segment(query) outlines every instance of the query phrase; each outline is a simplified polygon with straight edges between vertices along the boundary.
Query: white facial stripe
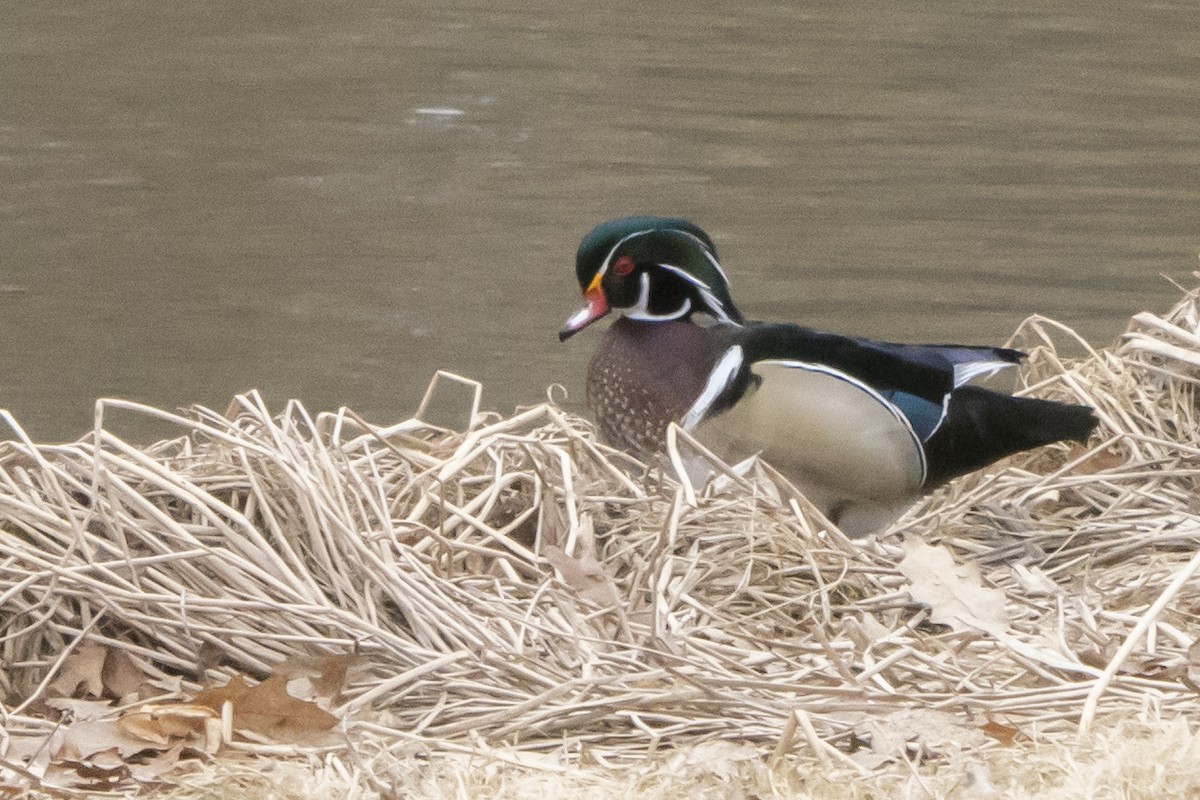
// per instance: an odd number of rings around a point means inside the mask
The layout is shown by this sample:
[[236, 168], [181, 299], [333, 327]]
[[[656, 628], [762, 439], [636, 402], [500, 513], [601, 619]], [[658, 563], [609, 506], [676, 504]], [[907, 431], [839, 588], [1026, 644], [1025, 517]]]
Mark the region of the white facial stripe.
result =
[[713, 266], [724, 281], [728, 284], [729, 280], [722, 267], [706, 243], [699, 237], [689, 232], [678, 229], [671, 229], [674, 231], [680, 233], [693, 239], [698, 245], [708, 260]]
[[686, 236], [694, 240], [701, 248], [707, 252], [707, 246], [702, 239], [694, 234], [684, 230], [676, 228], [671, 228], [672, 231]]
[[[672, 227], [671, 231], [684, 235], [694, 240], [709, 261], [719, 273], [724, 281], [728, 284], [729, 280], [721, 265], [709, 249], [707, 244], [699, 237], [687, 231]], [[616, 251], [627, 241], [638, 236], [654, 233], [654, 229], [636, 231], [620, 239], [609, 252], [598, 271], [601, 276], [605, 274]]]
[[700, 290], [705, 299], [708, 306], [718, 317], [722, 322], [729, 323], [733, 323], [733, 320], [728, 315], [719, 299], [714, 296], [706, 287]]
[[[691, 308], [691, 300], [686, 298], [682, 307], [674, 312], [658, 315], [651, 313], [649, 309], [649, 276], [644, 272], [641, 276], [641, 293], [637, 305], [624, 314], [629, 318], [647, 321], [656, 321], [677, 319], [685, 315]], [[722, 301], [718, 299], [708, 284], [691, 274], [670, 264], [660, 263], [658, 266], [671, 272], [696, 286], [709, 309], [722, 323], [733, 323]], [[597, 276], [601, 278], [606, 274], [617, 251], [628, 241], [639, 236], [655, 233], [654, 229], [644, 229], [629, 234], [619, 240], [608, 253], [597, 272]], [[709, 250], [704, 241], [690, 232], [673, 228], [669, 230], [693, 239], [727, 284], [728, 279], [722, 267]]]
[[709, 289], [708, 285], [696, 277], [687, 272], [682, 269], [666, 263], [659, 263], [657, 266], [667, 270], [683, 278], [696, 286]]
[[708, 260], [714, 267], [728, 286], [729, 282], [728, 277], [720, 264], [712, 253], [706, 249], [704, 249], [704, 253]]
[[686, 315], [691, 310], [691, 303], [690, 298], [685, 298], [682, 306], [674, 312], [663, 314], [654, 314], [649, 309], [650, 278], [648, 273], [643, 272], [640, 277], [641, 289], [637, 304], [632, 308], [624, 313], [627, 318], [644, 321], [665, 321], [678, 319]]
[[724, 354], [710, 373], [704, 389], [696, 400], [682, 418], [680, 423], [684, 430], [690, 431], [702, 420], [717, 398], [733, 382], [741, 367], [743, 360], [743, 350], [741, 346], [733, 346]]
[[631, 233], [619, 240], [613, 247], [608, 254], [596, 274], [601, 277], [606, 274], [608, 268], [613, 257], [619, 248], [627, 241], [635, 237], [652, 233], [653, 229], [646, 229]]
[[733, 322], [725, 309], [724, 305], [713, 293], [710, 286], [696, 277], [679, 268], [669, 264], [661, 263], [658, 266], [675, 274], [696, 286], [704, 298], [710, 310], [723, 322]]
[[706, 243], [699, 237], [689, 232], [678, 229], [671, 229], [695, 240], [706, 257], [709, 261], [716, 269], [726, 283], [729, 283], [728, 277]]

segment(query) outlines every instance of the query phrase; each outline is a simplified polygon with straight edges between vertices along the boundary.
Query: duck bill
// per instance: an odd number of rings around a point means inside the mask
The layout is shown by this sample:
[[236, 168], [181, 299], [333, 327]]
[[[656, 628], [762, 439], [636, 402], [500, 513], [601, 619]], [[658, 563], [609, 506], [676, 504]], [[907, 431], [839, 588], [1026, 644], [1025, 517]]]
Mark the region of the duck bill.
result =
[[611, 309], [599, 285], [590, 288], [585, 294], [586, 305], [568, 318], [559, 334], [560, 342], [565, 341], [572, 336], [609, 313]]
[[597, 280], [595, 280], [584, 293], [586, 305], [566, 320], [564, 327], [559, 333], [560, 341], [564, 341], [609, 313], [611, 309]]

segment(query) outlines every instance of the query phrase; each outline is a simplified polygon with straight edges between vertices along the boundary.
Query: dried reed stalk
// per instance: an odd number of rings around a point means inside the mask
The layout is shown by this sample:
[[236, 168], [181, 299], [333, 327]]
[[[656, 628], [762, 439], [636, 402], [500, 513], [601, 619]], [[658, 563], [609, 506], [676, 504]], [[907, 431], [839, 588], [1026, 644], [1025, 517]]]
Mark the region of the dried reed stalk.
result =
[[[44, 730], [53, 724], [30, 711], [70, 649], [87, 640], [122, 647], [151, 675], [175, 674], [200, 682], [201, 648], [218, 648], [230, 669], [263, 676], [295, 652], [358, 652], [362, 660], [339, 710], [351, 732], [465, 753], [482, 740], [520, 752], [586, 748], [595, 758], [632, 757], [713, 739], [748, 741], [775, 758], [797, 751], [835, 762], [871, 736], [867, 723], [899, 710], [942, 711], [975, 728], [989, 719], [1052, 739], [1087, 727], [1097, 713], [1197, 714], [1193, 653], [1200, 588], [1193, 556], [1200, 538], [1200, 440], [1196, 396], [1200, 379], [1200, 295], [1194, 290], [1166, 315], [1137, 314], [1121, 346], [1061, 359], [1057, 342], [1079, 338], [1052, 321], [1031, 317], [1016, 334], [1017, 344], [1032, 350], [1025, 391], [1095, 405], [1102, 422], [1092, 447], [1047, 447], [956, 482], [928, 498], [883, 536], [852, 543], [829, 525], [764, 464], [697, 488], [673, 466], [704, 455], [678, 431], [664, 465], [644, 465], [597, 442], [588, 423], [545, 403], [504, 418], [476, 413], [464, 434], [413, 420], [381, 429], [344, 410], [313, 417], [297, 402], [274, 416], [255, 393], [239, 396], [225, 414], [198, 407], [181, 416], [123, 401], [100, 400], [93, 435], [70, 445], [35, 445], [6, 412], [12, 439], [0, 445], [0, 686], [6, 732]], [[932, 624], [897, 567], [906, 535], [945, 545], [958, 561], [978, 564], [984, 585], [1003, 589], [1010, 628], [1003, 638]], [[113, 410], [147, 413], [176, 425], [178, 438], [137, 449], [104, 426]]]

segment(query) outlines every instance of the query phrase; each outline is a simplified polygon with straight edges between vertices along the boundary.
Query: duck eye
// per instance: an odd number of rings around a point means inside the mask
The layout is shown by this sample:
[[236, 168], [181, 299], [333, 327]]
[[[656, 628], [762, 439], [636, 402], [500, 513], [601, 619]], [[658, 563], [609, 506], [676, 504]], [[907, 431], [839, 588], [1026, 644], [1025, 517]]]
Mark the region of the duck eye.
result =
[[613, 264], [612, 269], [614, 274], [619, 277], [624, 277], [630, 274], [634, 268], [634, 260], [628, 255], [619, 257]]

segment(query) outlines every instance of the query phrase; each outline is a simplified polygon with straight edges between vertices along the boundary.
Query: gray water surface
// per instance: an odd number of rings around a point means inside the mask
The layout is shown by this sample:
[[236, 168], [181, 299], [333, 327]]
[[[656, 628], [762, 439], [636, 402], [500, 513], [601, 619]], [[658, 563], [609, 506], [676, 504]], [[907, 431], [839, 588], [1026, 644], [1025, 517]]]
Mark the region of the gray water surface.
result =
[[[74, 438], [90, 425], [94, 397], [114, 394], [172, 408], [197, 402], [223, 409], [234, 392], [257, 386], [275, 404], [296, 396], [315, 410], [347, 405], [383, 423], [410, 414], [435, 368], [451, 369], [484, 381], [487, 405], [502, 411], [543, 398], [548, 383], [563, 383], [577, 402], [594, 335], [559, 345], [555, 333], [579, 300], [571, 263], [578, 239], [600, 219], [637, 212], [687, 215], [714, 234], [746, 315], [889, 339], [1000, 342], [1030, 312], [1055, 316], [1100, 345], [1109, 343], [1138, 309], [1165, 309], [1178, 294], [1159, 274], [1190, 282], [1200, 241], [1200, 19], [1193, 3], [891, 2], [475, 2], [103, 1], [6, 4], [0, 29], [0, 399], [38, 439]], [[121, 431], [149, 437], [151, 428], [129, 419]]]

